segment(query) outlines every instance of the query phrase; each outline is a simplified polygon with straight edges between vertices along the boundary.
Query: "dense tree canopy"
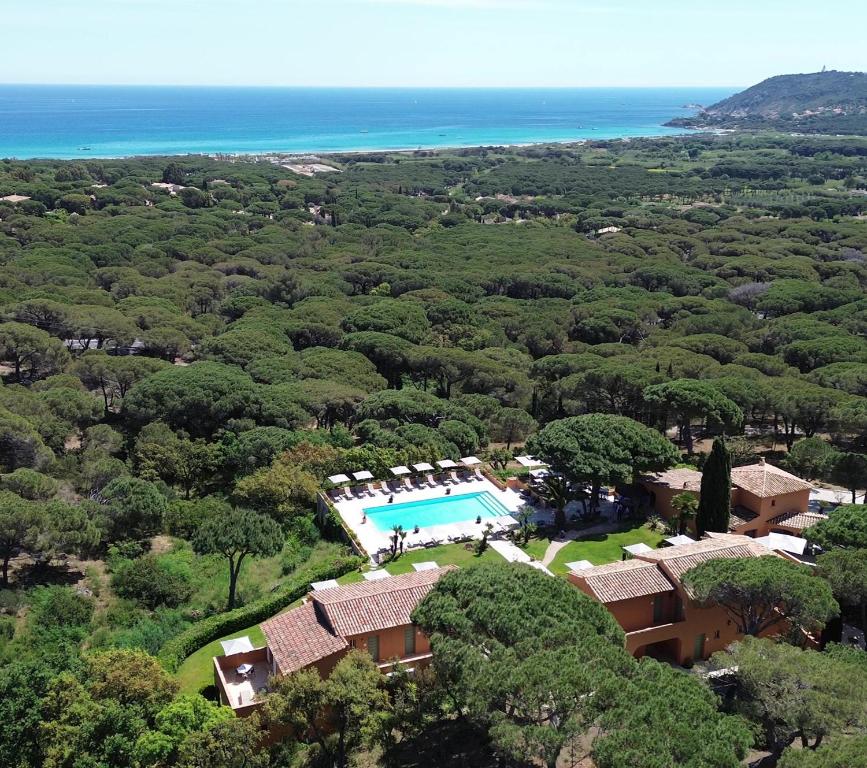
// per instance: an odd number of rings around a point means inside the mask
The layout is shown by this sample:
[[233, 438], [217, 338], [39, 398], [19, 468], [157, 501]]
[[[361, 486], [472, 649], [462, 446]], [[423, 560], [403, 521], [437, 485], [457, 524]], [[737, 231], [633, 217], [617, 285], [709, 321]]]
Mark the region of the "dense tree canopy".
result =
[[[510, 452], [536, 452], [566, 475], [556, 505], [633, 477], [677, 462], [674, 436], [698, 468], [709, 437], [744, 432], [731, 446], [734, 464], [754, 462], [756, 449], [794, 470], [860, 498], [867, 484], [867, 382], [865, 378], [867, 150], [863, 139], [742, 133], [546, 146], [333, 155], [333, 173], [302, 176], [285, 167], [285, 158], [197, 157], [3, 161], [0, 167], [0, 464], [0, 552], [7, 581], [0, 592], [0, 754], [33, 766], [267, 766], [255, 720], [229, 720], [217, 706], [174, 696], [141, 657], [129, 658], [131, 675], [96, 691], [89, 653], [125, 649], [157, 654], [177, 637], [221, 621], [232, 571], [240, 603], [266, 597], [310, 562], [341, 552], [331, 520], [314, 520], [315, 493], [333, 473], [366, 469], [385, 480], [391, 466], [477, 454], [504, 474], [518, 471]], [[501, 628], [463, 595], [447, 613], [463, 627], [464, 609], [497, 650], [497, 673], [489, 679], [463, 660], [488, 664], [478, 646], [456, 633], [463, 656], [439, 662], [451, 687], [467, 700], [470, 727], [502, 755], [546, 760], [574, 734], [600, 729], [590, 748], [598, 765], [735, 765], [746, 743], [744, 733], [699, 685], [647, 661], [637, 665], [623, 654], [621, 633], [585, 601], [570, 615], [548, 603], [575, 604], [554, 579], [544, 584], [505, 588], [539, 636], [534, 639], [490, 588], [467, 577], [473, 594], [486, 595], [507, 620]], [[846, 609], [858, 610], [857, 550], [867, 547], [862, 507], [841, 507], [809, 531], [832, 554], [820, 569]], [[418, 683], [390, 696], [391, 739], [439, 727], [456, 713], [440, 686]], [[160, 702], [146, 703], [139, 675], [151, 674]], [[799, 605], [799, 621], [823, 612], [824, 598]], [[577, 631], [589, 624], [612, 641], [605, 646]], [[241, 550], [271, 555], [242, 570]], [[573, 633], [570, 640], [539, 610], [542, 606]], [[622, 673], [607, 685], [615, 646]], [[292, 742], [273, 764], [289, 765]], [[574, 696], [594, 688], [594, 702]]]
[[798, 642], [798, 632], [813, 632], [822, 628], [827, 621], [838, 614], [838, 607], [826, 582], [812, 575], [807, 567], [794, 564], [779, 557], [768, 556], [746, 558], [712, 559], [695, 566], [684, 574], [683, 583], [699, 601], [719, 604], [728, 611], [741, 634], [756, 636], [787, 622], [793, 631], [793, 639]]

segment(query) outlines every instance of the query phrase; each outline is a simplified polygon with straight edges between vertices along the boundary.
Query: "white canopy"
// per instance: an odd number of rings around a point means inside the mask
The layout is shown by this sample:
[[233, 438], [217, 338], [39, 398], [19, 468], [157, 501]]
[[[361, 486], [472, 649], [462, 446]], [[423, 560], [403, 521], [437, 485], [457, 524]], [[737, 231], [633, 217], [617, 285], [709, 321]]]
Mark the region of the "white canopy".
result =
[[227, 640], [220, 643], [223, 649], [224, 655], [228, 656], [236, 654], [248, 652], [254, 650], [254, 647], [248, 636], [243, 636], [238, 638]]
[[807, 544], [807, 540], [803, 538], [787, 534], [773, 533], [773, 532], [764, 537], [757, 538], [756, 541], [767, 547], [771, 550], [784, 551], [796, 555], [803, 555]]
[[436, 462], [438, 466], [444, 469], [452, 469], [457, 467], [459, 465], [451, 459], [443, 459], [445, 460], [440, 460]]
[[515, 460], [522, 466], [528, 468], [541, 467], [548, 466], [544, 462], [539, 460], [534, 457], [527, 455], [515, 457]]
[[376, 581], [386, 579], [390, 577], [390, 574], [384, 569], [378, 569], [366, 572], [362, 574], [363, 578], [367, 581]]
[[326, 580], [314, 582], [312, 582], [311, 586], [314, 591], [321, 591], [336, 588], [340, 586], [337, 581], [333, 579]]
[[425, 462], [420, 463], [412, 465], [414, 470], [418, 472], [429, 472], [434, 470], [434, 466], [429, 463]]
[[665, 539], [666, 542], [672, 546], [676, 546], [694, 543], [695, 540], [685, 534], [681, 534]]
[[408, 467], [401, 465], [402, 466], [392, 467], [390, 470], [394, 476], [399, 476], [405, 475], [411, 473], [411, 471]]
[[373, 480], [373, 475], [370, 471], [362, 470], [364, 471], [354, 472], [353, 476], [357, 481], [369, 480]]
[[346, 483], [351, 481], [349, 477], [345, 474], [336, 474], [327, 478], [331, 483], [336, 484]]
[[566, 563], [566, 566], [570, 571], [575, 572], [588, 569], [593, 567], [593, 565], [590, 561], [586, 560], [573, 561], [575, 562]]
[[482, 463], [480, 459], [474, 456], [467, 456], [469, 457], [464, 457], [460, 459], [460, 463], [468, 467], [477, 465]]
[[628, 545], [621, 548], [631, 555], [641, 554], [653, 551], [651, 547], [644, 543], [635, 543], [637, 544]]
[[414, 570], [418, 572], [424, 571], [435, 570], [440, 566], [434, 561], [426, 561], [413, 564]]
[[537, 479], [542, 479], [552, 474], [548, 468], [541, 468], [537, 469], [530, 470], [529, 474], [532, 478]]

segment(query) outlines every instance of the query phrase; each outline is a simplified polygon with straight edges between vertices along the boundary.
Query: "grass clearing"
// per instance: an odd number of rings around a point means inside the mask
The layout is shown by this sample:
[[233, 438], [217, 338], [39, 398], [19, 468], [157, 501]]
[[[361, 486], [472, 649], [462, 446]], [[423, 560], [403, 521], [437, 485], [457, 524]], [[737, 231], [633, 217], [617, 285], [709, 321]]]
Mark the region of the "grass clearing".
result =
[[612, 533], [592, 535], [588, 538], [571, 542], [561, 549], [548, 567], [555, 575], [565, 575], [568, 571], [566, 563], [586, 559], [595, 565], [599, 565], [620, 560], [622, 556], [622, 547], [630, 544], [643, 543], [655, 549], [664, 538], [664, 534], [653, 531], [645, 524], [639, 524], [627, 530]]
[[501, 556], [490, 547], [480, 556], [476, 555], [474, 550], [475, 542], [469, 542], [470, 549], [463, 543], [449, 544], [407, 552], [399, 557], [393, 562], [386, 563], [385, 568], [392, 576], [413, 571], [413, 564], [422, 562], [435, 561], [439, 566], [454, 565], [464, 568], [483, 562], [502, 560]]

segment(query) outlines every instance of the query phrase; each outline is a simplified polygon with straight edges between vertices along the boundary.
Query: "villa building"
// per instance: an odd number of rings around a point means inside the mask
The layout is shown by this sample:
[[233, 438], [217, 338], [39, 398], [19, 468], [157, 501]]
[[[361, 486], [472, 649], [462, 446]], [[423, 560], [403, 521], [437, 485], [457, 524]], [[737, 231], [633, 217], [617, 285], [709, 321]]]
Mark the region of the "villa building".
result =
[[[800, 535], [805, 529], [823, 519], [824, 515], [809, 511], [811, 484], [760, 459], [758, 463], [732, 469], [732, 479], [730, 532], [752, 537], [762, 537], [772, 533]], [[642, 477], [641, 483], [650, 495], [651, 503], [658, 514], [667, 519], [677, 516], [671, 500], [684, 491], [700, 497], [701, 472], [687, 468], [679, 468]], [[691, 520], [689, 527], [694, 531], [694, 524]]]
[[684, 573], [699, 564], [712, 559], [769, 556], [779, 556], [766, 547], [748, 537], [728, 534], [709, 534], [707, 539], [640, 553], [631, 559], [569, 572], [569, 580], [585, 593], [605, 605], [626, 633], [626, 649], [636, 657], [647, 655], [681, 664], [705, 659], [741, 637], [727, 612], [720, 605], [704, 606], [696, 602], [681, 580]]
[[261, 625], [267, 643], [262, 647], [214, 658], [215, 683], [222, 703], [229, 706], [240, 716], [248, 715], [261, 705], [261, 695], [267, 692], [268, 680], [273, 676], [285, 676], [303, 669], [314, 668], [324, 677], [328, 676], [340, 659], [352, 649], [365, 650], [383, 671], [388, 671], [396, 661], [411, 668], [427, 665], [431, 656], [428, 639], [410, 620], [412, 612], [441, 576], [457, 567], [445, 566], [341, 586], [322, 585], [310, 593], [301, 606], [271, 618]]

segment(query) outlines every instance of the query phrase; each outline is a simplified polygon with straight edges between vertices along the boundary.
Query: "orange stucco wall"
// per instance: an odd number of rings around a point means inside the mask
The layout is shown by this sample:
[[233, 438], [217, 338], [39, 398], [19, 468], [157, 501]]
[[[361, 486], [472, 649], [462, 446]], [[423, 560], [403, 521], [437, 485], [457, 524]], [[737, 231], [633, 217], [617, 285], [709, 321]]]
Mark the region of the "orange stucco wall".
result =
[[[777, 516], [794, 511], [807, 512], [809, 503], [809, 489], [788, 494], [782, 494], [774, 497], [762, 498], [735, 486], [732, 490], [732, 505], [744, 507], [756, 514], [756, 518], [735, 529], [737, 533], [758, 537], [764, 536], [778, 527], [770, 524], [770, 520]], [[667, 520], [676, 515], [671, 500], [685, 490], [643, 481], [644, 488], [654, 496], [654, 511]], [[695, 532], [694, 522], [690, 521], [689, 530]], [[698, 492], [686, 491], [698, 497]], [[801, 533], [796, 529], [794, 533]]]
[[[626, 650], [637, 657], [647, 655], [650, 646], [657, 644], [661, 654], [680, 664], [693, 660], [705, 659], [741, 637], [724, 609], [717, 606], [703, 608], [688, 599], [681, 590], [662, 594], [662, 609], [658, 615], [658, 621], [654, 621], [654, 609], [655, 595], [613, 602], [604, 604], [626, 633]], [[569, 580], [587, 594], [594, 597], [578, 574], [569, 574]], [[700, 655], [695, 657], [696, 637], [704, 635]]]
[[734, 488], [732, 494], [732, 503], [747, 508], [759, 516], [736, 529], [736, 532], [758, 537], [765, 536], [776, 527], [768, 522], [773, 518], [779, 515], [795, 511], [807, 512], [809, 504], [809, 489], [792, 493], [779, 495], [774, 497], [762, 498], [739, 488]]
[[644, 482], [643, 485], [648, 492], [654, 495], [654, 511], [667, 520], [676, 514], [671, 502], [673, 498], [681, 493], [687, 492], [698, 498], [699, 494], [692, 491], [684, 491], [684, 489], [671, 488], [667, 486]]
[[[379, 636], [379, 662], [384, 662], [396, 658], [401, 659], [405, 657], [405, 627], [401, 626], [363, 635], [351, 636], [347, 638], [359, 650], [368, 650], [368, 639], [373, 636]], [[430, 651], [429, 639], [419, 629], [415, 627], [415, 651], [412, 655], [424, 654]]]

